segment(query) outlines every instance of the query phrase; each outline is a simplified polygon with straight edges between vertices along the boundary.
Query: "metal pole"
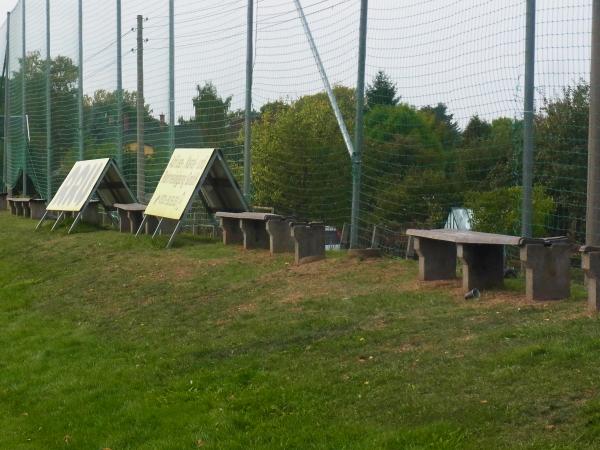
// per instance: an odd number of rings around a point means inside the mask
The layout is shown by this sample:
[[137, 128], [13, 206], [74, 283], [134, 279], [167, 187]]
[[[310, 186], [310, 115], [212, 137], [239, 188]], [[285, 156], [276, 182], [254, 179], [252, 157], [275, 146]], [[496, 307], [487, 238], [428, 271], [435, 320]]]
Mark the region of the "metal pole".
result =
[[123, 169], [122, 159], [123, 155], [123, 105], [122, 70], [122, 36], [121, 7], [121, 0], [116, 0], [116, 13], [117, 41], [116, 45], [117, 53], [117, 65], [117, 90], [116, 94], [117, 108], [117, 142], [116, 163], [119, 169]]
[[169, 0], [169, 148], [171, 155], [175, 147], [175, 74], [174, 61], [175, 47], [174, 40], [175, 42], [174, 33], [174, 0]]
[[78, 156], [78, 160], [84, 160], [84, 130], [83, 97], [83, 18], [83, 11], [82, 0], [79, 0], [78, 5], [78, 122], [79, 126], [78, 141], [78, 147], [79, 151]]
[[46, 150], [47, 154], [46, 163], [47, 188], [46, 195], [46, 199], [49, 203], [52, 197], [52, 149], [51, 116], [51, 75], [50, 34], [50, 0], [46, 0], [46, 81]]
[[589, 117], [588, 156], [587, 197], [586, 222], [586, 246], [600, 246], [600, 123], [600, 0], [593, 0], [592, 27], [590, 94]]
[[142, 15], [137, 15], [137, 92], [136, 96], [137, 102], [137, 198], [139, 202], [145, 202], [145, 197], [144, 138], [144, 85], [143, 80], [144, 76], [143, 71], [143, 19]]
[[360, 208], [360, 193], [362, 161], [363, 134], [364, 128], [364, 110], [365, 72], [366, 50], [367, 25], [368, 9], [368, 0], [361, 0], [361, 6], [359, 36], [358, 69], [356, 93], [356, 115], [354, 151], [352, 155], [352, 173], [353, 177], [352, 196], [351, 224], [350, 233], [350, 247], [355, 249], [358, 245], [358, 235]]
[[295, 5], [301, 21], [312, 52], [321, 76], [323, 84], [328, 96], [337, 121], [349, 154], [352, 158], [354, 152], [352, 140], [350, 136], [344, 121], [335, 96], [330, 84], [316, 45], [302, 7], [299, 0], [294, 0]]
[[244, 146], [244, 170], [243, 191], [247, 201], [250, 203], [251, 189], [251, 130], [252, 108], [252, 93], [253, 71], [253, 46], [254, 0], [248, 0], [247, 9], [247, 34], [246, 57], [246, 82], [245, 105], [245, 118], [244, 131], [245, 135]]
[[10, 115], [10, 53], [10, 12], [8, 12], [6, 22], [6, 50], [5, 57], [6, 63], [5, 82], [4, 105], [4, 113], [5, 117], [4, 124], [4, 161], [5, 159], [3, 176], [6, 192], [12, 195], [12, 189], [10, 188], [8, 179], [9, 175], [9, 166], [11, 162], [10, 147], [10, 129], [9, 125]]
[[527, 0], [526, 15], [526, 35], [525, 68], [524, 109], [523, 165], [523, 176], [522, 219], [522, 235], [525, 237], [532, 237], [532, 220], [533, 202], [532, 198], [533, 182], [534, 125], [533, 123], [534, 115], [534, 97], [535, 81], [534, 77], [535, 57], [535, 30], [536, 0]]
[[22, 130], [23, 138], [22, 161], [22, 193], [25, 197], [27, 194], [27, 154], [28, 150], [27, 146], [28, 144], [26, 135], [27, 131], [26, 106], [26, 0], [22, 0], [22, 59], [21, 64], [22, 86]]

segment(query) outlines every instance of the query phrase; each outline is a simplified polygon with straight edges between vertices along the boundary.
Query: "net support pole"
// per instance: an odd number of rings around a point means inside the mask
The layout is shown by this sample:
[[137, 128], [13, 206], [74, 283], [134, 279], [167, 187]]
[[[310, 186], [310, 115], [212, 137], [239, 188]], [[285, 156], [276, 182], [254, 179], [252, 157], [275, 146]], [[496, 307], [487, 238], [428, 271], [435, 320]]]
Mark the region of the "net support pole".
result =
[[50, 30], [50, 0], [46, 0], [46, 57], [45, 84], [46, 106], [46, 177], [47, 181], [46, 186], [46, 199], [49, 203], [52, 197], [52, 164], [53, 166], [52, 153], [51, 112], [51, 66], [50, 41], [51, 37]]
[[534, 126], [534, 99], [535, 79], [534, 75], [535, 65], [535, 34], [536, 4], [536, 0], [527, 0], [526, 9], [526, 33], [524, 93], [523, 163], [522, 196], [522, 228], [521, 232], [524, 237], [532, 237], [532, 230], [533, 198], [532, 200], [533, 182]]
[[590, 90], [588, 152], [587, 192], [586, 211], [586, 246], [600, 246], [600, 122], [600, 0], [593, 0], [591, 57]]
[[244, 168], [243, 191], [246, 201], [250, 203], [251, 191], [251, 130], [252, 108], [252, 93], [253, 71], [253, 44], [254, 0], [247, 0], [247, 20], [246, 65], [245, 105], [244, 144]]
[[78, 3], [78, 160], [84, 160], [84, 130], [83, 97], [83, 4], [83, 0], [79, 0]]
[[144, 79], [143, 56], [143, 16], [138, 14], [137, 19], [137, 91], [136, 95], [137, 105], [137, 112], [136, 116], [137, 122], [137, 172], [136, 180], [137, 196], [138, 202], [145, 203], [145, 189], [144, 144]]
[[4, 110], [5, 119], [4, 122], [4, 153], [3, 176], [6, 192], [10, 195], [12, 195], [12, 189], [9, 184], [8, 178], [10, 173], [9, 166], [11, 164], [10, 133], [9, 121], [10, 115], [10, 33], [10, 13], [8, 11], [6, 21], [6, 47], [5, 58], [6, 64], [5, 75]]
[[355, 133], [354, 150], [352, 156], [352, 202], [351, 217], [350, 240], [350, 248], [358, 248], [358, 234], [360, 211], [360, 195], [362, 163], [362, 155], [364, 124], [364, 103], [366, 49], [368, 6], [368, 0], [361, 0], [361, 5], [359, 35], [358, 66], [357, 75], [356, 100]]
[[119, 169], [123, 170], [123, 97], [122, 72], [122, 21], [121, 17], [122, 11], [121, 4], [121, 0], [116, 0], [116, 48], [117, 88], [116, 94], [117, 136], [116, 163]]
[[22, 93], [22, 127], [23, 141], [24, 145], [22, 151], [22, 193], [25, 197], [28, 193], [27, 190], [27, 154], [28, 150], [27, 133], [26, 99], [26, 0], [21, 0], [22, 12], [22, 50], [21, 71]]
[[169, 0], [169, 150], [171, 155], [175, 147], [175, 58], [175, 44], [174, 9], [174, 0]]
[[352, 140], [346, 126], [341, 112], [338, 105], [335, 95], [331, 86], [321, 59], [309, 26], [302, 7], [299, 0], [293, 0], [300, 19], [314, 58], [321, 76], [322, 81], [330, 102], [348, 152], [351, 158], [354, 152]]

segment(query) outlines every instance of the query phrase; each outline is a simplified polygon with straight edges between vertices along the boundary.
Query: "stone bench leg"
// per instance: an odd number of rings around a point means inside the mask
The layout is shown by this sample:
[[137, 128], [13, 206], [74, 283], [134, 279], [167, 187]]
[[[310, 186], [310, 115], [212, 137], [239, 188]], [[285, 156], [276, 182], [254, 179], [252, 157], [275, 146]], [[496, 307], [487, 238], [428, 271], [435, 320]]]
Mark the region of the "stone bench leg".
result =
[[243, 245], [245, 250], [254, 249], [269, 249], [269, 236], [267, 232], [265, 222], [263, 221], [244, 219], [239, 219], [239, 225], [243, 235]]
[[11, 215], [17, 215], [16, 203], [12, 201], [8, 201], [8, 206], [10, 210]]
[[475, 288], [480, 289], [487, 289], [491, 288], [502, 287], [504, 282], [504, 249], [502, 245], [464, 244], [457, 244], [457, 255], [463, 265], [463, 279], [462, 281], [463, 289], [467, 292]]
[[456, 278], [456, 246], [454, 243], [418, 237], [414, 237], [414, 248], [419, 258], [419, 280], [423, 281], [448, 280]]
[[127, 219], [129, 223], [129, 228], [128, 228], [130, 233], [135, 234], [137, 231], [140, 225], [143, 218], [143, 217], [141, 212], [133, 211], [127, 211]]
[[526, 269], [526, 295], [528, 300], [556, 300], [570, 297], [570, 256], [572, 251], [570, 243], [557, 243], [550, 246], [545, 246], [541, 244], [528, 244], [521, 248], [520, 253], [520, 258]]
[[325, 226], [320, 223], [304, 224], [294, 225], [291, 230], [291, 235], [294, 240], [295, 246], [295, 260], [296, 264], [302, 264], [323, 259], [325, 258]]
[[582, 256], [582, 268], [586, 276], [588, 297], [588, 310], [591, 312], [596, 313], [600, 311], [600, 252], [594, 251], [595, 252], [583, 253]]
[[220, 217], [220, 227], [222, 231], [224, 245], [242, 245], [244, 240], [242, 231], [240, 228], [239, 219]]
[[128, 211], [117, 209], [117, 211], [119, 218], [119, 232], [123, 233], [127, 233], [131, 232], [132, 226], [131, 221], [130, 223]]
[[33, 219], [37, 220], [41, 219], [46, 212], [46, 207], [44, 203], [40, 202], [31, 202], [29, 205], [30, 214], [30, 218]]
[[6, 194], [0, 194], [0, 211], [3, 210], [7, 210], [7, 198]]
[[30, 218], [31, 217], [31, 213], [30, 208], [28, 203], [21, 202], [21, 215], [26, 218]]
[[269, 246], [271, 255], [282, 253], [293, 253], [295, 249], [295, 242], [291, 234], [291, 221], [286, 219], [269, 219], [266, 224], [266, 230], [269, 235]]
[[88, 204], [82, 212], [81, 221], [93, 225], [101, 225], [102, 221], [102, 218], [98, 210], [98, 205], [94, 204]]
[[144, 232], [148, 235], [152, 235], [155, 231], [158, 225], [158, 223], [159, 219], [158, 219], [154, 216], [147, 216], [147, 220], [146, 220]]

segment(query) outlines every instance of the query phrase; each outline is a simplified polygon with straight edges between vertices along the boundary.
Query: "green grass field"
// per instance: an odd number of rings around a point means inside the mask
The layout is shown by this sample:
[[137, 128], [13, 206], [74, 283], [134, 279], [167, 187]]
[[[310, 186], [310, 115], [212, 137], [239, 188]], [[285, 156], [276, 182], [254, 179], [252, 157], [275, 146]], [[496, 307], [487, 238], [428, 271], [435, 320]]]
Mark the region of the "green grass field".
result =
[[180, 236], [174, 249], [163, 250], [164, 242], [83, 227], [68, 237], [64, 230], [34, 232], [35, 221], [0, 214], [0, 449], [113, 449], [278, 448], [385, 449], [600, 448], [600, 325], [585, 314], [585, 296], [581, 287], [574, 288], [573, 299], [549, 304], [531, 304], [522, 297], [522, 280], [512, 281], [505, 291], [485, 293], [479, 301], [465, 302], [456, 283], [423, 284], [416, 281], [416, 262], [390, 259], [359, 261], [332, 252], [326, 261], [295, 267], [290, 256], [272, 258], [264, 251], [248, 251], [189, 236]]

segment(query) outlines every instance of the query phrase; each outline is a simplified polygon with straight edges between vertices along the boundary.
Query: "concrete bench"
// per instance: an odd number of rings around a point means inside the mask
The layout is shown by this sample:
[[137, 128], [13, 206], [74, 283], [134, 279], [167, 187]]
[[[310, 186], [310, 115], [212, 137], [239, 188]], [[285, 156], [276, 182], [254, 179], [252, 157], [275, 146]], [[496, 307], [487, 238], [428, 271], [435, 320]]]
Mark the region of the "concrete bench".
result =
[[0, 193], [0, 211], [8, 209], [7, 208], [7, 200], [8, 194], [6, 193]]
[[223, 243], [226, 245], [242, 244], [245, 249], [270, 249], [271, 245], [271, 238], [267, 230], [267, 221], [274, 219], [280, 220], [284, 217], [275, 214], [252, 212], [233, 213], [229, 212], [217, 212], [215, 216], [219, 218], [223, 236]]
[[551, 300], [567, 298], [570, 294], [570, 257], [573, 248], [565, 237], [537, 239], [470, 231], [446, 230], [428, 230], [410, 229], [405, 233], [414, 238], [414, 248], [419, 258], [419, 279], [423, 281], [455, 279], [457, 256], [463, 264], [463, 290], [468, 291], [474, 288], [481, 289], [502, 287], [504, 280], [504, 246], [517, 246], [520, 250], [520, 258], [525, 268], [526, 288], [526, 297], [531, 300]]
[[12, 215], [26, 217], [30, 217], [29, 201], [32, 200], [28, 197], [7, 197], [8, 206]]
[[119, 231], [121, 232], [135, 234], [137, 231], [142, 221], [144, 212], [147, 206], [139, 203], [124, 204], [116, 203], [112, 206], [114, 206], [117, 211], [119, 218]]
[[320, 260], [325, 258], [325, 227], [323, 223], [317, 222], [312, 222], [307, 224], [293, 224], [291, 228], [291, 235], [294, 240], [295, 246], [295, 260], [296, 264], [302, 264], [315, 261]]
[[271, 217], [266, 223], [266, 230], [269, 236], [269, 247], [271, 255], [283, 253], [295, 253], [295, 241], [291, 234], [292, 227], [295, 223], [294, 219], [278, 217], [280, 218]]

